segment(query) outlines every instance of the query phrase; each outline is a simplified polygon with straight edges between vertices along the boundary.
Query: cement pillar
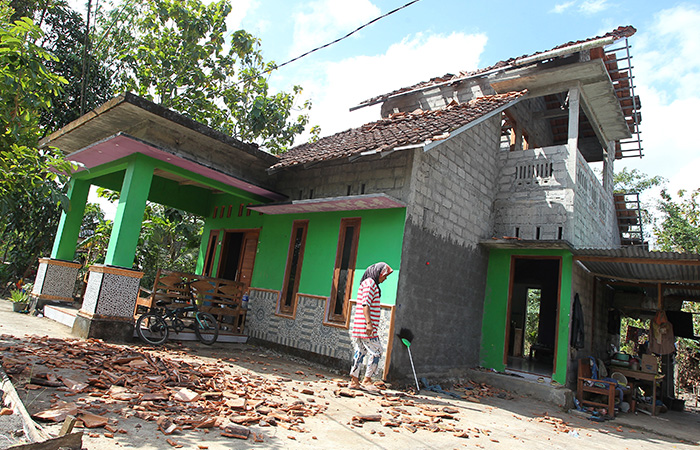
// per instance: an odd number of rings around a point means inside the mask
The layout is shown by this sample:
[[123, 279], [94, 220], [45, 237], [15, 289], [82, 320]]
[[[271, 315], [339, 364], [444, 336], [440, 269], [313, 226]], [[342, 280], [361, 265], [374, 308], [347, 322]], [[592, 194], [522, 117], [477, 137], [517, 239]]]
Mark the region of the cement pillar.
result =
[[74, 257], [85, 208], [90, 187], [90, 182], [73, 178], [70, 182], [68, 193], [69, 203], [68, 207], [62, 211], [57, 233], [51, 254], [51, 258], [55, 259], [72, 261]]
[[81, 308], [76, 317], [72, 330], [73, 334], [82, 338], [97, 338], [112, 341], [122, 342], [131, 340], [133, 336], [133, 316], [139, 289], [140, 280], [143, 276], [142, 272], [104, 265], [94, 265], [89, 268], [87, 285]]
[[565, 165], [569, 177], [568, 186], [565, 203], [565, 207], [567, 212], [567, 225], [564, 229], [563, 238], [568, 241], [575, 244], [575, 235], [574, 228], [575, 224], [574, 215], [574, 206], [577, 177], [577, 165], [579, 126], [580, 94], [580, 88], [574, 87], [568, 91], [568, 107], [569, 111], [568, 124], [568, 138], [567, 142], [568, 154]]
[[40, 258], [38, 270], [30, 296], [32, 299], [32, 308], [41, 310], [44, 303], [53, 301], [64, 302], [74, 302], [73, 297], [78, 274], [81, 264], [76, 262], [59, 260], [47, 258]]
[[108, 247], [105, 264], [131, 269], [140, 232], [146, 203], [150, 189], [155, 165], [152, 159], [137, 155], [128, 165], [124, 178], [115, 217], [113, 228]]

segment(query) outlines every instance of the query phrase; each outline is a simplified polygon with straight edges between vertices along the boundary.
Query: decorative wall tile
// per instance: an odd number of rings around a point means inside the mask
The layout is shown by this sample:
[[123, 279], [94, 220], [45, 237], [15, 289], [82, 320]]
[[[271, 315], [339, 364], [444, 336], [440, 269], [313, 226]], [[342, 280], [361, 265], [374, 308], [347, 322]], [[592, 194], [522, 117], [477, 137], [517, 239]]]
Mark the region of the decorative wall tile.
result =
[[102, 315], [116, 317], [123, 317], [127, 318], [132, 317], [138, 295], [139, 283], [140, 279], [136, 278], [117, 274], [105, 273], [103, 280], [98, 303], [96, 313]]
[[[326, 299], [299, 295], [295, 319], [275, 315], [279, 292], [252, 289], [250, 294], [249, 309], [247, 316], [246, 328], [250, 337], [342, 360], [347, 360], [349, 368], [353, 350], [350, 333], [352, 326], [352, 319], [349, 329], [324, 325], [323, 321], [325, 313]], [[388, 341], [388, 336], [391, 320], [391, 308], [382, 308], [379, 330], [380, 341], [385, 349]], [[387, 354], [383, 354], [380, 364], [380, 372], [383, 368]], [[354, 317], [355, 303], [351, 302], [351, 317]]]

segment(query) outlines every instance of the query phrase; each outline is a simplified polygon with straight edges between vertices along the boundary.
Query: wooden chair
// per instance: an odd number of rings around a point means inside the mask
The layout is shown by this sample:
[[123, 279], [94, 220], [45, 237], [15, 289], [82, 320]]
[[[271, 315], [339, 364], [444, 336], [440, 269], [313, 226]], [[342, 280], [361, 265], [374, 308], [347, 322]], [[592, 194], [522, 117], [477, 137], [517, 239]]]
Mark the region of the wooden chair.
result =
[[[590, 362], [590, 358], [581, 358], [578, 362], [577, 398], [580, 404], [607, 408], [609, 416], [614, 417], [615, 413], [614, 404], [615, 404], [616, 386], [613, 382], [602, 381], [592, 378], [592, 374]], [[584, 393], [588, 393], [606, 397], [607, 403], [596, 401], [592, 399], [584, 399]]]

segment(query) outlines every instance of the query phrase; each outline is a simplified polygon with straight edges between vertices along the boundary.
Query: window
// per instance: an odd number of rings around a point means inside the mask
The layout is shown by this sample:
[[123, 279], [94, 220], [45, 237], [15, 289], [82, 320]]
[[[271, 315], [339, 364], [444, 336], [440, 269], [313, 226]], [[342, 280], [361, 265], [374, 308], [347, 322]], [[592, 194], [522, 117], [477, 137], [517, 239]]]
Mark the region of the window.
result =
[[308, 221], [294, 221], [290, 241], [286, 270], [283, 287], [278, 306], [278, 313], [292, 316], [295, 314], [296, 302], [302, 265], [304, 251], [308, 225]]
[[352, 219], [342, 219], [341, 221], [337, 253], [328, 314], [328, 321], [332, 322], [345, 324], [347, 321], [347, 315], [349, 299], [352, 291], [354, 268], [355, 268], [360, 225], [360, 218], [354, 218]]

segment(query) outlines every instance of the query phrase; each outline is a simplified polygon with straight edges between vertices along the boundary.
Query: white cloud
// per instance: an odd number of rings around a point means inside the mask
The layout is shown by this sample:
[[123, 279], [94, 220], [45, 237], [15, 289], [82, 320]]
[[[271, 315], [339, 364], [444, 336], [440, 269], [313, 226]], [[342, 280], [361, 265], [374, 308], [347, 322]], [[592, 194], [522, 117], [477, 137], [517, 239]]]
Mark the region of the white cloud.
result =
[[[235, 31], [240, 29], [244, 18], [258, 8], [259, 2], [255, 0], [231, 0], [232, 10], [226, 20], [228, 32]], [[215, 0], [203, 0], [204, 4], [209, 4]]]
[[290, 51], [290, 56], [296, 56], [338, 38], [380, 15], [380, 9], [368, 0], [347, 0], [343, 1], [331, 0], [318, 0], [304, 4], [304, 11], [294, 14], [294, 36]]
[[555, 5], [554, 7], [550, 12], [558, 14], [564, 13], [564, 12], [572, 7], [575, 3], [575, 1], [570, 1], [568, 2], [567, 2]]
[[556, 4], [550, 11], [551, 13], [560, 14], [571, 11], [576, 11], [583, 14], [588, 15], [596, 14], [609, 8], [608, 0], [584, 0], [576, 7], [577, 2], [576, 0], [572, 0], [562, 3]]
[[[455, 73], [461, 70], [473, 70], [478, 68], [479, 59], [487, 40], [484, 34], [473, 35], [461, 33], [453, 33], [449, 35], [431, 34], [420, 34], [404, 38], [401, 42], [391, 45], [384, 54], [371, 56], [359, 56], [309, 69], [309, 73], [316, 75], [299, 82], [305, 88], [304, 95], [313, 99], [314, 105], [310, 115], [312, 125], [321, 125], [323, 137], [379, 119], [379, 106], [363, 108], [349, 113], [349, 108], [364, 100], [447, 73]], [[304, 142], [307, 137], [302, 136], [296, 143]]]
[[609, 8], [609, 5], [606, 0], [584, 0], [578, 8], [581, 13], [587, 14], [594, 14], [605, 10]]
[[696, 25], [700, 19], [700, 9], [696, 6], [683, 5], [659, 12], [655, 17], [652, 26], [643, 30], [632, 38], [635, 83], [638, 87], [636, 93], [641, 97], [643, 121], [641, 127], [645, 158], [638, 160], [624, 160], [618, 162], [617, 167], [626, 166], [637, 169], [651, 176], [660, 175], [668, 179], [668, 190], [675, 193], [680, 189], [692, 190], [700, 187], [697, 170], [700, 165], [700, 142], [695, 137], [692, 120], [695, 111], [700, 110], [700, 32]]

